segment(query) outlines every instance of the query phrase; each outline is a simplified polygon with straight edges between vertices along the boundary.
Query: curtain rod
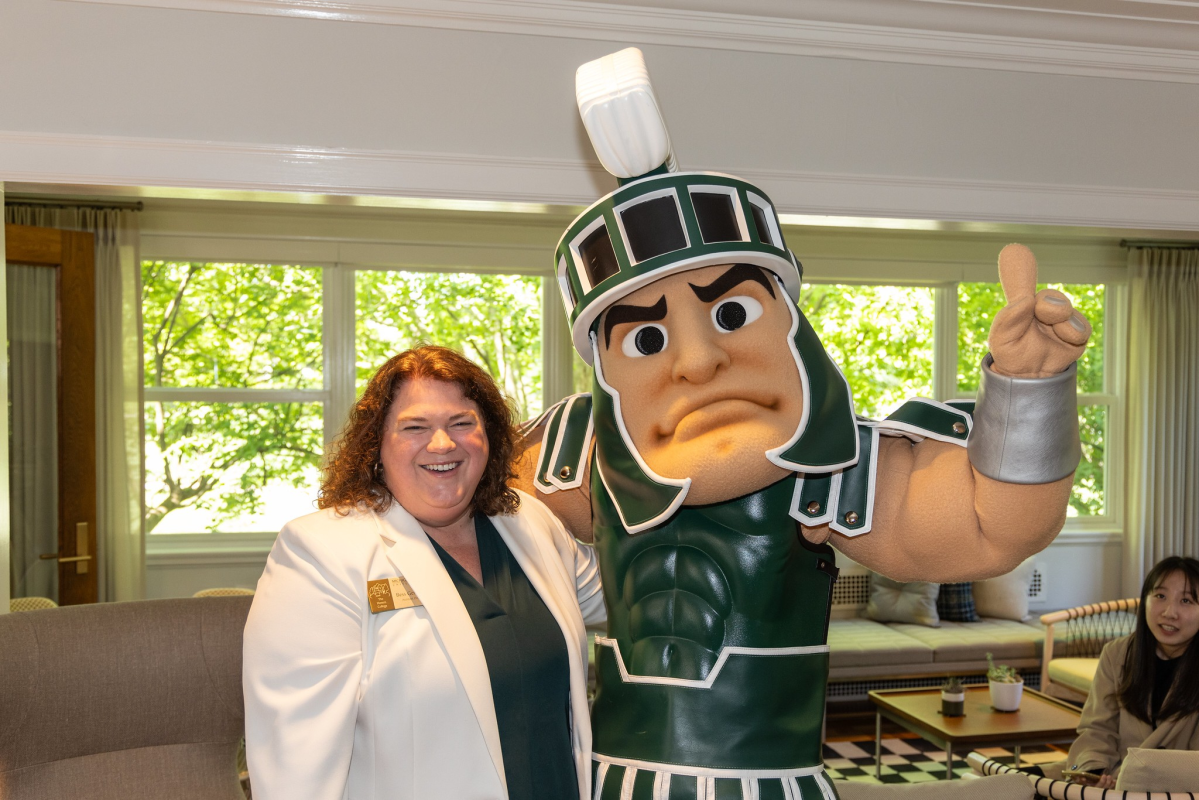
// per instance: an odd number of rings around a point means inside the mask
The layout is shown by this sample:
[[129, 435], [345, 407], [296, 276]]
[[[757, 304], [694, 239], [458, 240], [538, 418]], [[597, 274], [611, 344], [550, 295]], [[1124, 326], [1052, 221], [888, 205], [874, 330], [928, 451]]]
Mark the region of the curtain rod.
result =
[[1199, 241], [1193, 241], [1189, 242], [1176, 240], [1132, 239], [1124, 239], [1120, 241], [1120, 246], [1126, 248], [1144, 248], [1148, 247], [1155, 248], [1178, 249], [1199, 249]]
[[75, 201], [69, 199], [12, 194], [4, 195], [5, 205], [38, 205], [56, 208], [116, 209], [140, 211], [144, 210], [144, 205], [141, 201], [97, 200]]

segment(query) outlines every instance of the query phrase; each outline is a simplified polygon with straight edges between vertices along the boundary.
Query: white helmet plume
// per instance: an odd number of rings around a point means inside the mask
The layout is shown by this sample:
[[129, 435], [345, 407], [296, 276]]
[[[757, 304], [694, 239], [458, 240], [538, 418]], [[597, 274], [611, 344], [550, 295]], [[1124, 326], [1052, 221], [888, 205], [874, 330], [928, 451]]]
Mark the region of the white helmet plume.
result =
[[576, 97], [581, 117], [597, 155], [605, 168], [616, 177], [624, 179], [638, 178], [664, 165], [670, 173], [677, 170], [669, 136], [652, 87], [641, 51], [636, 48], [628, 48], [579, 66], [576, 75]]

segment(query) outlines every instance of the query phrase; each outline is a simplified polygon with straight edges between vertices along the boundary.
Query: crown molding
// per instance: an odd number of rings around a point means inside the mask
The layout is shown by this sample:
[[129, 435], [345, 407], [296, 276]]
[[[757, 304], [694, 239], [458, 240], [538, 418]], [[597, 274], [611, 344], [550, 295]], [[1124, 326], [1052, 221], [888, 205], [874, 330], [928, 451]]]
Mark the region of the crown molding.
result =
[[[525, 211], [547, 210], [544, 205], [586, 206], [613, 188], [613, 181], [598, 164], [571, 160], [266, 145], [197, 141], [0, 131], [0, 180], [26, 183], [177, 188], [176, 196], [198, 199], [239, 191], [438, 199], [447, 207], [462, 200], [478, 204], [530, 204]], [[764, 188], [782, 214], [983, 222], [1180, 231], [1199, 231], [1199, 191], [831, 173], [749, 170], [723, 165], [695, 165], [698, 170], [732, 171]]]
[[[839, 0], [761, 0], [743, 5], [758, 14], [680, 8], [669, 0], [647, 0], [642, 6], [575, 0], [69, 0], [73, 2], [476, 31], [793, 55], [1199, 84], [1199, 32], [1199, 4], [1184, 2], [1135, 2], [1136, 14], [1102, 8], [1113, 3], [1093, 2], [1097, 10], [1081, 11], [1060, 0], [1030, 0], [1022, 5], [954, 0], [872, 0], [850, 4]], [[693, 0], [692, 5], [729, 6], [733, 3]]]

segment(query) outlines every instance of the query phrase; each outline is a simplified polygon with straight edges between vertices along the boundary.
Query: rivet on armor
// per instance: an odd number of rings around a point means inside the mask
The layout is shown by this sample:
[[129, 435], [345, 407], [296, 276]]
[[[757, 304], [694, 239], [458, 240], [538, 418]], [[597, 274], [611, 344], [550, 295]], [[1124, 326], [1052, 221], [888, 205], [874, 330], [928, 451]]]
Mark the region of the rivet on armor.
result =
[[853, 511], [849, 511], [844, 515], [845, 523], [852, 525], [857, 523], [859, 519], [858, 513]]
[[559, 472], [559, 476], [563, 479], [569, 479], [572, 474], [572, 470], [570, 466], [563, 466]]
[[955, 433], [961, 434], [966, 432], [966, 426], [963, 422], [959, 421], [953, 424], [952, 428]]
[[821, 509], [820, 503], [816, 501], [812, 501], [808, 503], [807, 508], [807, 513], [814, 515], [819, 513]]

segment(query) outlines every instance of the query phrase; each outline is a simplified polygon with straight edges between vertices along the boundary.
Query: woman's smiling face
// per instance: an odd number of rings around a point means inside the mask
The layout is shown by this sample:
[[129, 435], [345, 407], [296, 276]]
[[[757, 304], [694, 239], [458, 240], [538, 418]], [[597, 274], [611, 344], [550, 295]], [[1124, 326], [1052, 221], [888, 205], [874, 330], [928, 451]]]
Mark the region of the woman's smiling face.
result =
[[1177, 570], [1165, 576], [1150, 592], [1146, 600], [1146, 620], [1152, 634], [1157, 641], [1159, 650], [1166, 658], [1174, 658], [1181, 655], [1199, 631], [1199, 605], [1195, 592], [1197, 587], [1189, 586], [1185, 574]]
[[382, 438], [380, 457], [384, 480], [393, 497], [425, 527], [444, 528], [469, 519], [472, 501], [489, 457], [489, 444], [478, 405], [466, 397], [458, 383], [416, 377], [402, 384], [388, 412]]

